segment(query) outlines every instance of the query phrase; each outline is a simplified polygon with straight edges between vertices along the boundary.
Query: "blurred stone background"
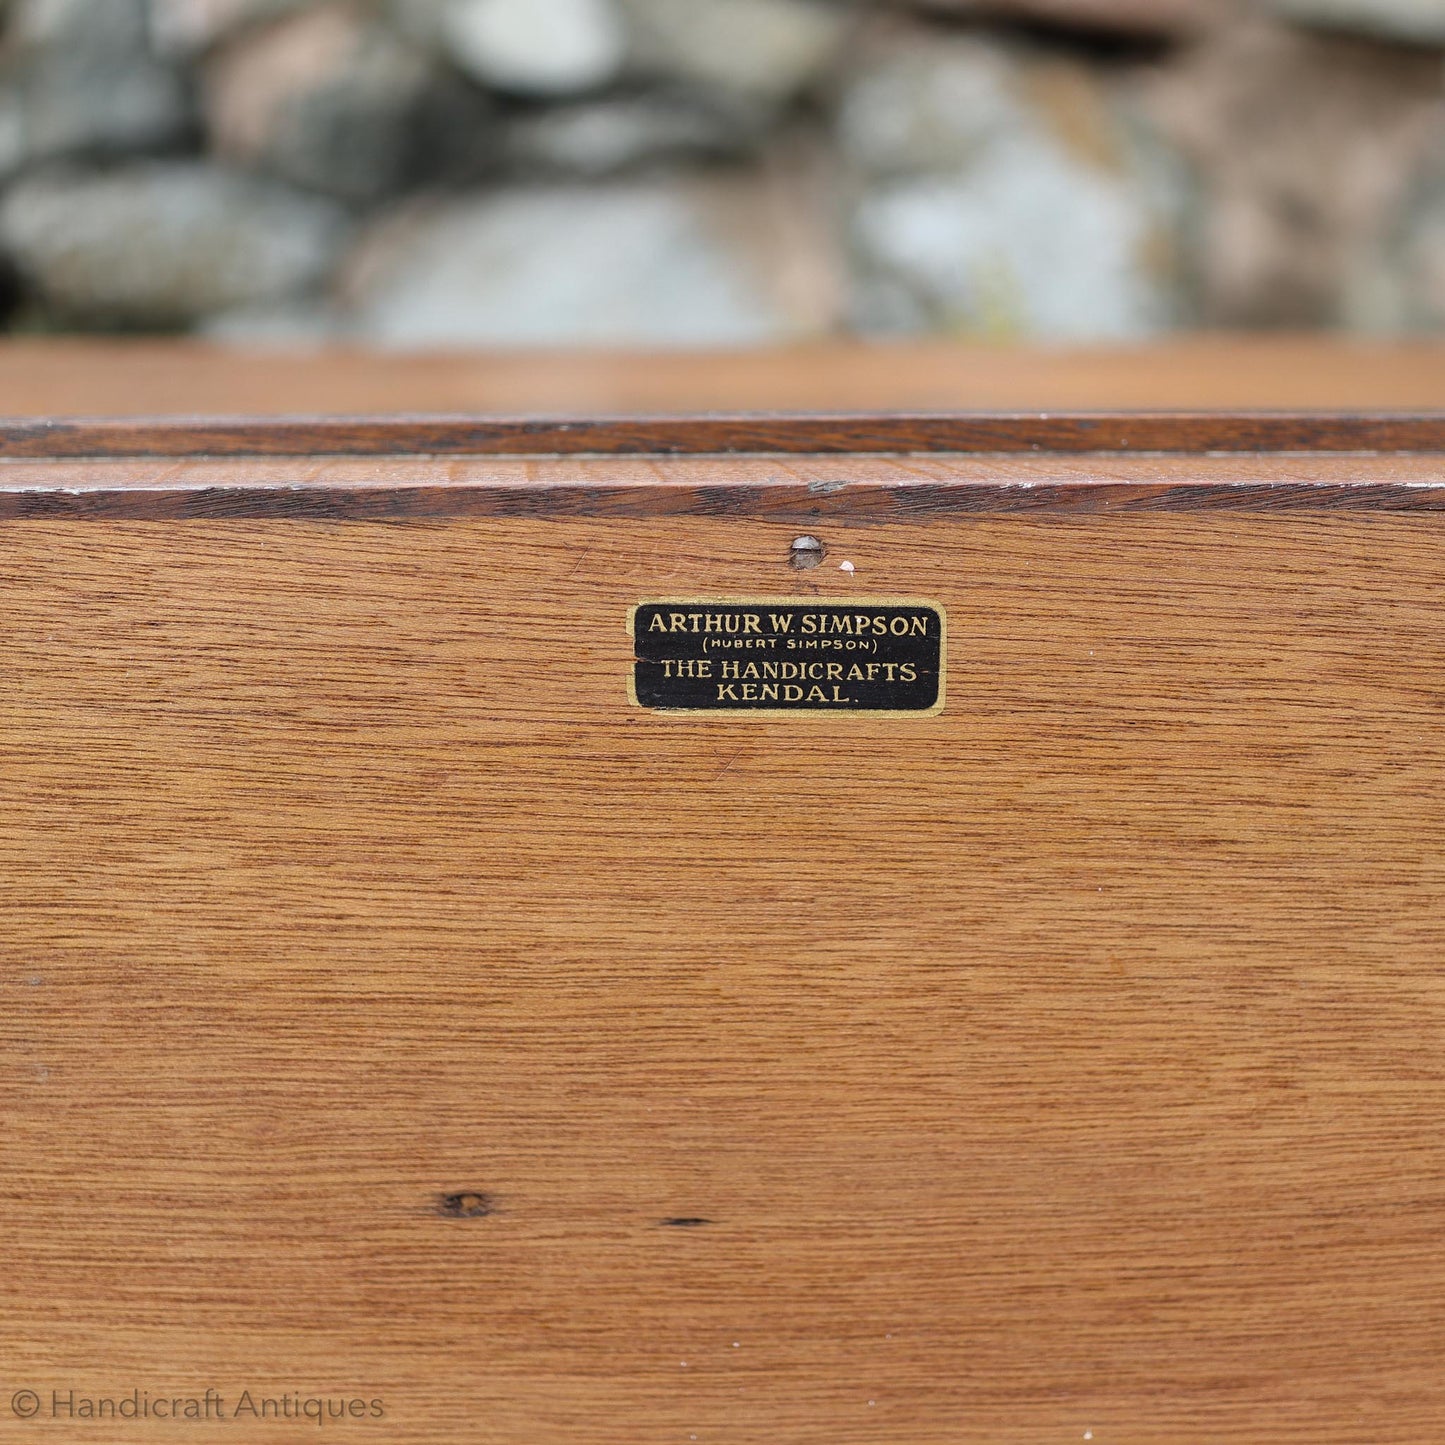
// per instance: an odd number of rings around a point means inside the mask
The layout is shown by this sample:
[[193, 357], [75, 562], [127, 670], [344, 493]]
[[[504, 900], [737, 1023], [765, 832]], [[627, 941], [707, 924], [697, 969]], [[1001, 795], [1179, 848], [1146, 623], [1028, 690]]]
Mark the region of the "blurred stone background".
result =
[[1327, 328], [1381, 336], [1445, 330], [1445, 0], [539, 0], [0, 0], [0, 323], [12, 331], [187, 331], [249, 343], [342, 342], [399, 347], [584, 345], [739, 346], [840, 335], [962, 335], [1038, 341], [1118, 341], [1186, 327]]

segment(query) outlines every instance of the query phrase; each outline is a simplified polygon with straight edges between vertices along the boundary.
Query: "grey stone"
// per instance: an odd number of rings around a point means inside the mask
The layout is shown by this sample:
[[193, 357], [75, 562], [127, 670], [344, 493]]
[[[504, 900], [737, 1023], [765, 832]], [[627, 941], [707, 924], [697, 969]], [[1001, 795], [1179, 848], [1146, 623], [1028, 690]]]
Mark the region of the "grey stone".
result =
[[550, 107], [512, 123], [507, 146], [508, 161], [519, 169], [595, 178], [664, 162], [726, 156], [745, 151], [760, 140], [760, 128], [738, 115], [685, 96], [641, 94]]
[[494, 149], [489, 109], [484, 98], [439, 68], [427, 55], [350, 4], [330, 4], [235, 39], [216, 53], [206, 69], [205, 105], [213, 146], [223, 159], [273, 173], [296, 184], [359, 202], [375, 200], [411, 183], [476, 172]]
[[151, 31], [155, 47], [164, 54], [188, 58], [201, 54], [219, 42], [253, 25], [275, 19], [309, 6], [315, 0], [150, 0]]
[[377, 14], [397, 33], [426, 48], [440, 52], [447, 48], [446, 18], [452, 0], [381, 0]]
[[974, 20], [1010, 19], [1058, 25], [1073, 30], [1151, 37], [1189, 35], [1231, 17], [1238, 9], [1237, 0], [914, 0], [919, 8]]
[[471, 75], [498, 90], [529, 96], [568, 96], [597, 89], [619, 76], [626, 58], [626, 35], [614, 0], [450, 0], [442, 14], [442, 30], [454, 61]]
[[164, 150], [177, 146], [190, 134], [193, 118], [189, 90], [179, 71], [151, 55], [142, 0], [108, 0], [102, 7], [74, 0], [26, 0], [16, 11], [4, 82], [0, 84], [0, 173], [31, 163], [67, 157], [99, 157]]
[[1084, 65], [981, 38], [922, 35], [902, 36], [860, 59], [858, 74], [844, 87], [837, 116], [842, 145], [858, 176], [852, 231], [862, 270], [854, 319], [867, 330], [941, 329], [1047, 340], [1123, 339], [1149, 335], [1178, 319], [1174, 240], [1189, 193], [1185, 173], [1170, 148], [1154, 141], [1127, 99]]
[[789, 98], [819, 79], [839, 54], [853, 27], [856, 8], [839, 0], [623, 0], [633, 29], [636, 64], [643, 70], [774, 102]]
[[23, 166], [25, 159], [25, 124], [23, 103], [16, 89], [0, 86], [0, 182], [5, 181]]
[[757, 182], [748, 179], [709, 185], [648, 183], [509, 189], [443, 206], [383, 229], [356, 258], [349, 286], [358, 339], [400, 347], [585, 345], [686, 346], [758, 344], [817, 334], [836, 321], [826, 242], [813, 235], [799, 239], [794, 196], [769, 196]]
[[1445, 0], [1268, 0], [1268, 8], [1284, 19], [1321, 28], [1356, 32], [1391, 40], [1435, 46], [1445, 45]]
[[0, 201], [0, 243], [29, 284], [54, 313], [70, 321], [101, 326], [177, 327], [226, 309], [275, 301], [305, 293], [324, 278], [345, 235], [343, 217], [332, 204], [276, 185], [201, 164], [152, 162], [112, 171], [39, 174], [17, 180]]
[[20, 164], [76, 156], [112, 156], [176, 148], [192, 131], [193, 117], [190, 94], [181, 76], [172, 68], [143, 54], [108, 53], [88, 47], [56, 47], [29, 54], [7, 88], [9, 102], [0, 101], [0, 109], [8, 109], [9, 145], [0, 139], [0, 151], [11, 150]]
[[74, 46], [112, 54], [144, 51], [148, 40], [146, 0], [14, 0], [10, 29], [11, 38], [24, 47]]

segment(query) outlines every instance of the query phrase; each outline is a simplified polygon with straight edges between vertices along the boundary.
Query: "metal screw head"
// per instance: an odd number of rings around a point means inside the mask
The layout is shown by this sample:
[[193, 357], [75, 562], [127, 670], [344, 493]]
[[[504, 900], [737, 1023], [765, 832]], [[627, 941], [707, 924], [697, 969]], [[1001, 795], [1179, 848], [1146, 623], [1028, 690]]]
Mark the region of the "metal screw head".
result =
[[821, 540], [811, 535], [805, 535], [794, 538], [790, 550], [790, 565], [796, 570], [808, 570], [820, 566], [824, 558], [826, 550]]

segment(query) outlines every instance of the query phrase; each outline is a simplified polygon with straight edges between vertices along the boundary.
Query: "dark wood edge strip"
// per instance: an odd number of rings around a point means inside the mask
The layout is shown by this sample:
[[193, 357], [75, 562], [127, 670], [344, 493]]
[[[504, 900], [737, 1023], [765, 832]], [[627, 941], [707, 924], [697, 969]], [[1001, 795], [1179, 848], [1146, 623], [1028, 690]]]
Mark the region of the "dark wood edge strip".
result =
[[960, 482], [951, 484], [849, 485], [824, 495], [800, 485], [647, 486], [460, 486], [364, 487], [346, 486], [87, 489], [0, 489], [0, 520], [79, 519], [157, 521], [251, 519], [406, 523], [468, 518], [661, 518], [677, 516], [762, 520], [801, 526], [824, 521], [871, 524], [929, 521], [968, 515], [1051, 516], [1219, 511], [1283, 514], [1334, 512], [1398, 513], [1445, 512], [1445, 486], [1370, 482], [1355, 484], [1323, 483], [1156, 484], [1084, 482], [1034, 485]]
[[1187, 413], [983, 414], [860, 416], [735, 416], [585, 420], [487, 419], [461, 417], [91, 420], [0, 420], [0, 459], [225, 456], [535, 455], [864, 454], [936, 452], [1445, 452], [1445, 412], [1426, 414]]

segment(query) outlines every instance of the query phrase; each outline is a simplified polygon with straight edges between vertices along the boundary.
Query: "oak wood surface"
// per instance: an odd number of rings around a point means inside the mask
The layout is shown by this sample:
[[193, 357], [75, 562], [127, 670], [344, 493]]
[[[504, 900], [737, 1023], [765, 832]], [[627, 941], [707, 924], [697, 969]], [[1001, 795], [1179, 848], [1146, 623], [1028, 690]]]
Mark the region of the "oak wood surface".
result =
[[[791, 518], [703, 514], [695, 501], [677, 514], [288, 519], [30, 520], [0, 532], [0, 1000], [0, 1439], [313, 1440], [305, 1423], [107, 1426], [11, 1416], [11, 1392], [198, 1394], [380, 1398], [384, 1421], [327, 1422], [320, 1439], [791, 1445], [1177, 1445], [1422, 1445], [1445, 1429], [1445, 981], [1445, 736], [1441, 730], [1445, 532], [1430, 514], [1306, 510], [825, 516], [823, 567], [790, 571]], [[644, 597], [929, 596], [949, 611], [949, 705], [938, 718], [655, 716], [626, 705], [627, 609]], [[977, 459], [995, 482], [1061, 467], [1076, 482], [1280, 478], [1263, 459]], [[406, 487], [429, 462], [316, 461], [309, 483], [277, 461], [118, 464], [132, 490], [240, 469], [302, 495], [331, 476]], [[1336, 482], [1438, 486], [1435, 458], [1316, 458], [1292, 464]], [[707, 467], [777, 467], [773, 460], [606, 462], [698, 498]], [[87, 463], [9, 463], [63, 495]], [[496, 478], [497, 459], [447, 463], [453, 484]], [[797, 490], [839, 473], [826, 458], [792, 460]], [[603, 462], [511, 463], [556, 478]], [[889, 460], [856, 458], [847, 475], [884, 476]]]
[[0, 460], [306, 456], [519, 455], [848, 455], [939, 453], [1185, 453], [1445, 452], [1445, 411], [1416, 414], [1369, 413], [954, 413], [768, 414], [587, 419], [398, 416], [351, 418], [299, 417], [274, 418], [23, 420], [0, 424]]
[[[690, 515], [768, 520], [805, 526], [831, 519], [849, 525], [895, 522], [923, 523], [982, 514], [1060, 515], [1144, 511], [1438, 511], [1445, 507], [1445, 454], [1441, 452], [1184, 455], [1115, 453], [828, 455], [783, 454], [619, 457], [226, 457], [0, 460], [0, 520], [65, 517], [80, 521], [234, 519], [252, 517], [419, 522], [482, 516], [645, 518]], [[1421, 421], [1422, 433], [1445, 432], [1445, 421]]]
[[[307, 1441], [315, 1424], [238, 1416], [239, 1399], [379, 1402], [383, 1417], [327, 1422], [321, 1438], [396, 1441], [936, 1445], [1037, 1442], [1417, 1445], [1445, 1428], [1445, 1183], [1442, 946], [1442, 425], [1438, 416], [625, 422], [570, 428], [478, 421], [478, 413], [761, 407], [1439, 406], [1440, 353], [1196, 345], [1150, 368], [1140, 356], [1016, 360], [951, 351], [733, 359], [261, 360], [169, 348], [0, 347], [0, 677], [0, 1438]], [[628, 609], [649, 596], [930, 597], [949, 612], [949, 704], [938, 718], [658, 716], [627, 705]], [[413, 410], [471, 417], [252, 426], [51, 425], [58, 416]], [[67, 1419], [60, 1398], [202, 1397], [224, 1400], [226, 1424]], [[792, 571], [788, 545], [802, 526], [826, 543], [823, 567]]]
[[1050, 350], [954, 343], [832, 344], [757, 352], [641, 355], [576, 352], [380, 355], [357, 351], [239, 352], [212, 345], [176, 341], [13, 340], [0, 343], [0, 415], [14, 418], [185, 415], [551, 414], [575, 417], [742, 411], [946, 411], [1253, 410], [1434, 410], [1445, 406], [1445, 347], [1438, 343], [1372, 344], [1321, 338], [1219, 336], [1177, 339], [1131, 347]]

